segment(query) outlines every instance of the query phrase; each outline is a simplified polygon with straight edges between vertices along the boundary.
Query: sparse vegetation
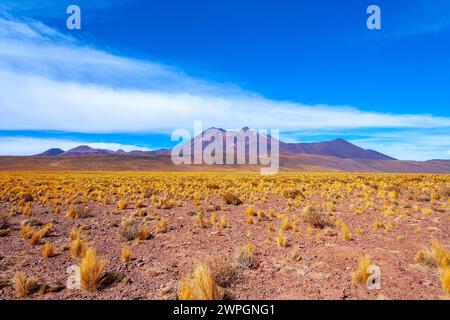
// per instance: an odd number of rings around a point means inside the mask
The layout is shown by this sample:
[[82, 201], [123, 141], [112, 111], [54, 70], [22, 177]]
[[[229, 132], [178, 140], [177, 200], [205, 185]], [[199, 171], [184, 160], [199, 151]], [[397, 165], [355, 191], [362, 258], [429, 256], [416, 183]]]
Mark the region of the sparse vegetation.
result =
[[15, 291], [15, 294], [16, 298], [24, 298], [28, 296], [37, 290], [38, 286], [38, 283], [37, 278], [33, 277], [29, 277], [22, 272], [20, 271], [15, 271], [13, 277], [11, 281]]
[[368, 279], [369, 278], [371, 274], [369, 271], [369, 267], [371, 264], [369, 258], [365, 255], [360, 258], [359, 263], [357, 270], [352, 273], [352, 280], [354, 284], [366, 284]]
[[132, 257], [132, 251], [130, 247], [126, 246], [123, 246], [121, 250], [120, 260], [125, 263], [130, 261]]
[[196, 266], [192, 274], [183, 279], [179, 283], [179, 293], [178, 300], [221, 300], [224, 295], [223, 289], [217, 285], [214, 279], [210, 267], [206, 264], [200, 263], [196, 265]]
[[[0, 284], [1, 298], [15, 298], [11, 282], [13, 266], [22, 268], [22, 272], [45, 279], [38, 292], [30, 288], [22, 297], [53, 299], [71, 297], [71, 290], [64, 290], [64, 267], [90, 261], [90, 281], [98, 291], [93, 297], [102, 299], [112, 296], [114, 290], [123, 290], [125, 299], [131, 291], [139, 298], [160, 299], [223, 297], [226, 287], [227, 297], [271, 298], [288, 297], [295, 286], [305, 298], [341, 298], [340, 293], [344, 290], [349, 299], [378, 297], [376, 291], [367, 292], [362, 288], [347, 290], [350, 272], [353, 283], [364, 284], [367, 279], [370, 262], [364, 255], [354, 267], [348, 263], [358, 251], [377, 258], [383, 267], [383, 294], [392, 299], [426, 297], [441, 299], [441, 288], [448, 294], [450, 257], [448, 237], [450, 204], [450, 178], [445, 175], [318, 173], [305, 174], [292, 172], [263, 177], [256, 173], [212, 172], [157, 173], [153, 172], [57, 172], [0, 172], [0, 237]], [[207, 293], [195, 292], [194, 271], [178, 283], [176, 278], [196, 269], [195, 261], [205, 261], [217, 290], [205, 289]], [[88, 247], [96, 247], [104, 258], [86, 259]], [[314, 289], [327, 285], [333, 275], [334, 287], [326, 296]], [[142, 282], [147, 275], [152, 289], [144, 292]], [[284, 277], [290, 282], [289, 286], [278, 286], [277, 280]], [[18, 275], [18, 283], [26, 284], [26, 276]], [[208, 287], [210, 282], [206, 275], [202, 281]], [[110, 290], [99, 290], [113, 282]], [[111, 272], [105, 272], [106, 261]]]
[[103, 259], [97, 257], [96, 251], [91, 248], [87, 248], [83, 257], [81, 261], [80, 268], [80, 279], [82, 288], [87, 291], [93, 291], [97, 290], [104, 275], [105, 267], [105, 263]]
[[42, 252], [43, 256], [47, 258], [52, 257], [56, 254], [56, 250], [54, 246], [49, 242], [46, 242], [42, 248]]

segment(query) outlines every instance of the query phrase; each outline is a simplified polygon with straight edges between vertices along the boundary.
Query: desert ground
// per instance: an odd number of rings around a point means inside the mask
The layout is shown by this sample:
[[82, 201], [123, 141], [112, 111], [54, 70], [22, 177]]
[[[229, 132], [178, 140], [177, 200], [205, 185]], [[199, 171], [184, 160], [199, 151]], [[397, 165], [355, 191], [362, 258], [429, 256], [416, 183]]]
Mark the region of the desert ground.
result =
[[[448, 299], [450, 288], [450, 175], [328, 173], [284, 173], [273, 176], [264, 176], [249, 172], [212, 172], [206, 173], [158, 172], [0, 172], [0, 299], [342, 299]], [[379, 266], [380, 289], [368, 289], [367, 280], [372, 278], [371, 265]], [[77, 271], [71, 274], [66, 271], [72, 265]]]

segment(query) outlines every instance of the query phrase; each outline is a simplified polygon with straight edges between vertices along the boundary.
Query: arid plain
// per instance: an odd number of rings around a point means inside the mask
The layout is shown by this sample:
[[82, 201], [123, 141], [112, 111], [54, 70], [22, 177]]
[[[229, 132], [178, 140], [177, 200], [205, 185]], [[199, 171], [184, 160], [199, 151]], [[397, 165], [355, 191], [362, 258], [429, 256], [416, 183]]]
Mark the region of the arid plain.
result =
[[[25, 298], [30, 299], [447, 299], [450, 288], [450, 216], [450, 180], [448, 175], [325, 173], [287, 173], [263, 177], [256, 173], [109, 172], [76, 173], [64, 172], [1, 172], [0, 177], [0, 298], [5, 299]], [[379, 268], [379, 289], [367, 288], [367, 282], [373, 275], [370, 268], [373, 264]], [[68, 267], [80, 273], [67, 274]]]

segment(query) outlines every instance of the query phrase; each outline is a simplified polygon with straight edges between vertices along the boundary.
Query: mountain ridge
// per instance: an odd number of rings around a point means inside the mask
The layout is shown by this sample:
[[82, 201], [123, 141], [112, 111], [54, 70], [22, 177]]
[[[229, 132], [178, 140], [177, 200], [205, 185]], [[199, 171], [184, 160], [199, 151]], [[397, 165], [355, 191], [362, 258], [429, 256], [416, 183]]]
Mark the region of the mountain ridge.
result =
[[[386, 160], [397, 160], [394, 158], [374, 150], [364, 149], [341, 138], [331, 140], [308, 143], [286, 143], [278, 140], [280, 154], [306, 154], [330, 156], [345, 159], [363, 159]], [[245, 127], [235, 131], [229, 131], [219, 128], [212, 127], [202, 132], [202, 134], [195, 137], [178, 148], [182, 148], [190, 144], [190, 149], [195, 153], [194, 145], [196, 141], [202, 144], [202, 152], [212, 141], [210, 140], [204, 141], [204, 136], [212, 137], [219, 133], [222, 134], [224, 145], [223, 153], [232, 152], [238, 152], [238, 150], [249, 150], [251, 142], [250, 138], [246, 139], [246, 137], [252, 137], [259, 140], [253, 140], [252, 147], [256, 147], [254, 144], [261, 139], [266, 140], [270, 148], [271, 141], [270, 135], [266, 136], [260, 134], [255, 131]], [[52, 151], [55, 147], [35, 156], [56, 156], [60, 157], [71, 156], [96, 155], [116, 155], [120, 154], [124, 155], [147, 154], [170, 155], [172, 150], [167, 148], [148, 151], [135, 150], [127, 152], [120, 149], [119, 150], [99, 149], [93, 148], [87, 145], [81, 145], [66, 151], [59, 149], [61, 151]], [[238, 140], [233, 140], [233, 146], [226, 146], [225, 141], [231, 135], [243, 137], [244, 145], [240, 144]]]

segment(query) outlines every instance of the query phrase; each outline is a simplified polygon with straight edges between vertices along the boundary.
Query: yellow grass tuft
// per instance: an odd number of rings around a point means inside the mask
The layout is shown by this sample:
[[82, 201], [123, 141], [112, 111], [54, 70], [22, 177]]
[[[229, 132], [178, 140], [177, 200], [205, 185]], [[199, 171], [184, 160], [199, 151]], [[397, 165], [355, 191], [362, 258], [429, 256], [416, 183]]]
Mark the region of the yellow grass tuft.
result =
[[80, 239], [81, 237], [81, 230], [76, 228], [72, 228], [69, 232], [69, 239], [72, 240]]
[[291, 227], [290, 222], [288, 217], [284, 217], [282, 221], [281, 229], [284, 231], [286, 231], [290, 229]]
[[104, 275], [105, 263], [103, 259], [97, 257], [96, 251], [91, 248], [87, 248], [80, 264], [80, 280], [82, 289], [89, 291], [93, 291], [97, 290]]
[[254, 255], [255, 249], [253, 243], [249, 242], [246, 245], [240, 249], [236, 251], [235, 258], [235, 262], [238, 267], [244, 268], [248, 268], [252, 266], [254, 262]]
[[210, 220], [211, 224], [217, 224], [218, 220], [217, 215], [214, 211], [211, 215]]
[[366, 284], [368, 279], [371, 275], [368, 270], [371, 263], [369, 259], [366, 255], [365, 255], [360, 258], [359, 262], [358, 269], [352, 273], [352, 280], [354, 284]]
[[221, 228], [227, 228], [228, 224], [227, 218], [226, 215], [222, 215], [220, 218], [220, 220], [218, 226]]
[[128, 205], [128, 204], [127, 200], [121, 199], [120, 201], [119, 199], [118, 205], [117, 203], [119, 209], [122, 210], [126, 209]]
[[450, 251], [446, 248], [440, 243], [436, 240], [432, 240], [432, 252], [433, 250], [435, 260], [438, 265], [443, 268], [449, 266], [450, 266]]
[[49, 242], [46, 242], [42, 248], [42, 252], [43, 256], [47, 258], [52, 257], [56, 254], [56, 250], [54, 246]]
[[156, 229], [156, 233], [165, 233], [167, 230], [167, 220], [163, 219], [160, 219], [157, 224]]
[[124, 246], [121, 251], [120, 260], [125, 263], [130, 261], [132, 257], [132, 251], [130, 247], [126, 246]]
[[350, 241], [353, 240], [353, 236], [351, 232], [348, 230], [347, 226], [343, 223], [341, 224], [342, 236], [342, 240], [346, 241]]
[[31, 224], [32, 223], [27, 223], [23, 225], [22, 224], [20, 231], [21, 236], [25, 239], [27, 239], [31, 238], [33, 231]]
[[26, 276], [23, 272], [17, 271], [16, 271], [13, 276], [11, 283], [15, 290], [15, 294], [17, 298], [24, 298], [31, 294], [32, 293], [37, 289], [38, 285], [37, 279], [34, 277], [30, 277]]
[[450, 293], [450, 266], [445, 266], [447, 267], [442, 268], [441, 273], [441, 281], [443, 290], [447, 293]]
[[287, 239], [285, 235], [281, 229], [276, 238], [276, 242], [278, 246], [282, 247], [286, 247], [287, 245]]
[[209, 266], [203, 263], [198, 263], [191, 275], [187, 277], [179, 282], [179, 293], [178, 300], [219, 300], [223, 299], [224, 293], [222, 288], [217, 285], [213, 278], [211, 270]]
[[85, 254], [88, 247], [87, 246], [80, 238], [76, 238], [78, 239], [73, 240], [69, 247], [70, 252], [73, 258], [78, 258], [76, 259], [82, 258]]

